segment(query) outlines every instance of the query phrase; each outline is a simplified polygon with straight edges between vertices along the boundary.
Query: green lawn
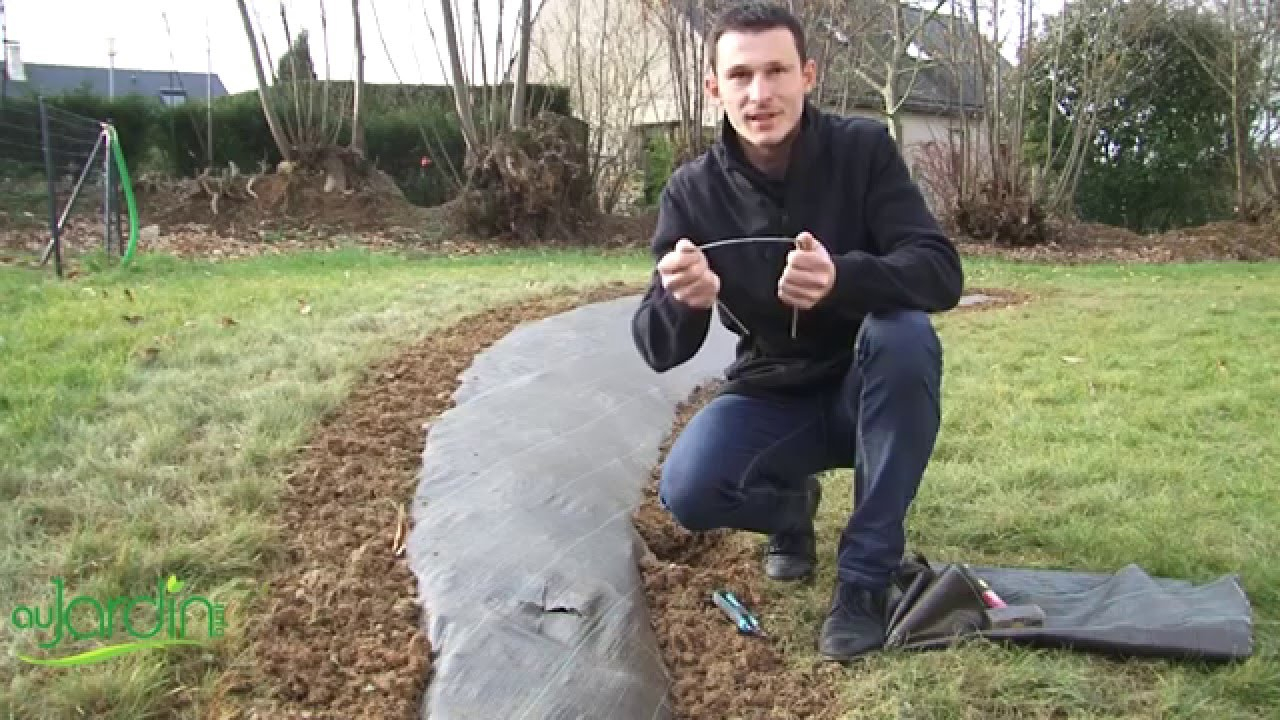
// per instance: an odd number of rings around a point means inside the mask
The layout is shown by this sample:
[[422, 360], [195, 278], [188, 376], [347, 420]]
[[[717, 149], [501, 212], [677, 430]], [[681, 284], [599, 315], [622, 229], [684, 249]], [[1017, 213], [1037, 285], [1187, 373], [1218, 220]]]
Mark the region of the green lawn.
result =
[[[237, 649], [233, 611], [222, 641], [205, 649], [141, 653], [71, 670], [38, 668], [17, 660], [18, 651], [43, 658], [103, 644], [95, 639], [46, 651], [34, 646], [33, 631], [15, 632], [10, 615], [19, 604], [35, 606], [47, 617], [55, 577], [63, 577], [68, 592], [101, 599], [154, 592], [155, 577], [175, 573], [191, 592], [233, 605], [245, 599], [277, 550], [269, 523], [287, 463], [316, 421], [339, 402], [369, 363], [479, 308], [553, 290], [645, 277], [644, 257], [519, 253], [499, 257], [456, 259], [379, 255], [354, 250], [217, 264], [185, 262], [143, 255], [133, 268], [89, 274], [64, 283], [28, 270], [0, 267], [0, 607], [4, 651], [0, 656], [0, 718], [144, 718], [166, 715], [181, 703], [186, 717], [215, 672]], [[98, 627], [86, 606], [76, 625], [84, 632]], [[155, 623], [144, 606], [135, 625], [144, 631]]]
[[[1020, 307], [938, 317], [945, 355], [943, 426], [936, 452], [909, 521], [909, 542], [932, 559], [1109, 572], [1134, 562], [1153, 574], [1205, 581], [1238, 572], [1255, 609], [1256, 657], [1243, 664], [1217, 669], [1154, 661], [1121, 663], [1069, 652], [1013, 650], [975, 643], [951, 652], [884, 653], [849, 668], [844, 695], [853, 718], [1275, 718], [1280, 711], [1280, 569], [1270, 561], [1280, 542], [1280, 433], [1275, 430], [1280, 398], [1280, 264], [1149, 267], [1027, 268], [972, 263], [970, 283], [1027, 289], [1039, 297]], [[833, 580], [835, 543], [847, 517], [851, 472], [834, 472], [820, 517], [821, 576], [811, 589], [775, 588], [793, 622], [782, 621], [798, 661], [809, 661]]]
[[[348, 251], [217, 264], [183, 262], [145, 255], [128, 271], [101, 271], [61, 283], [28, 270], [0, 267], [0, 602], [5, 652], [0, 659], [0, 718], [140, 718], [198, 714], [202, 688], [238, 648], [233, 618], [222, 641], [204, 649], [141, 653], [70, 671], [39, 668], [18, 661], [15, 652], [48, 655], [6, 621], [18, 603], [46, 606], [53, 576], [63, 577], [70, 592], [101, 598], [150, 592], [156, 575], [178, 574], [190, 591], [232, 604], [245, 601], [276, 554], [270, 523], [284, 469], [319, 417], [338, 404], [369, 363], [474, 310], [553, 288], [645, 278], [648, 257], [526, 253], [487, 258], [414, 258]], [[848, 671], [847, 701], [854, 717], [1263, 717], [1280, 702], [1276, 623], [1280, 604], [1280, 573], [1265, 558], [1280, 542], [1280, 503], [1274, 499], [1280, 444], [1271, 419], [1280, 402], [1280, 265], [1060, 269], [970, 261], [970, 285], [1015, 287], [1038, 295], [1023, 307], [939, 317], [947, 361], [944, 431], [911, 521], [911, 542], [929, 555], [993, 563], [1109, 570], [1134, 561], [1152, 572], [1202, 580], [1240, 571], [1257, 611], [1258, 657], [1240, 666], [1212, 671], [1159, 663], [1117, 664], [1068, 653], [1037, 653], [973, 646], [954, 652], [878, 656]], [[797, 661], [806, 660], [826, 603], [829, 581], [808, 590], [787, 589]], [[823, 510], [823, 549], [832, 548], [847, 500], [847, 472], [834, 481]], [[832, 553], [823, 552], [825, 580], [830, 581]]]

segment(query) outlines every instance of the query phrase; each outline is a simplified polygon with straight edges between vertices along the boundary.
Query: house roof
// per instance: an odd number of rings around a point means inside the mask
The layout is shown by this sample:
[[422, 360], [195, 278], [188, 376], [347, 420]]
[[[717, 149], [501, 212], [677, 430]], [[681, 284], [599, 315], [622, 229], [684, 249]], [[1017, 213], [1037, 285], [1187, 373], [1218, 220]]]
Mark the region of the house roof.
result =
[[[923, 9], [903, 4], [902, 9], [905, 28], [921, 28], [899, 65], [899, 83], [914, 82], [903, 107], [926, 112], [982, 109], [985, 104], [983, 79], [972, 24], [968, 20], [940, 12], [930, 15]], [[877, 106], [881, 102], [878, 90], [868, 85], [849, 71], [836, 76], [841, 81], [848, 79], [851, 96], [870, 101]], [[893, 31], [888, 26], [875, 37], [862, 36], [863, 45], [879, 55], [887, 54], [893, 43]], [[983, 38], [983, 52], [989, 61], [999, 61], [1007, 74], [1011, 67], [990, 42]], [[854, 42], [847, 29], [831, 27], [827, 29], [838, 43], [847, 48]], [[843, 91], [841, 84], [828, 82], [823, 102], [836, 101], [834, 94]], [[880, 23], [891, 22], [891, 15], [882, 12]]]
[[[87, 85], [92, 94], [107, 96], [111, 87], [108, 68], [44, 64], [23, 62], [27, 80], [25, 89], [50, 95], [76, 91]], [[116, 68], [114, 72], [114, 90], [117, 95], [139, 94], [158, 98], [164, 91], [185, 90], [189, 99], [205, 98], [207, 84], [206, 73], [177, 72], [123, 68]], [[212, 74], [212, 91], [214, 98], [229, 94], [217, 74]], [[23, 84], [10, 81], [10, 94], [18, 94], [12, 86]]]
[[29, 87], [27, 82], [8, 79], [5, 84], [5, 92], [8, 97], [19, 97], [27, 95], [29, 91]]

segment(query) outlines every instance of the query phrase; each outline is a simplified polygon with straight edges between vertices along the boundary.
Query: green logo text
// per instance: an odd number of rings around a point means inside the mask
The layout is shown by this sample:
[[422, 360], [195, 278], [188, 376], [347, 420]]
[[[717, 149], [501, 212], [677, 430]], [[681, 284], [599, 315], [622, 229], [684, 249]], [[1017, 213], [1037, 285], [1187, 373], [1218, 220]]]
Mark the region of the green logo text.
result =
[[[140, 650], [177, 645], [198, 645], [204, 642], [187, 637], [188, 610], [203, 606], [207, 639], [221, 636], [225, 627], [225, 606], [198, 595], [191, 595], [181, 599], [172, 597], [182, 590], [184, 583], [171, 574], [167, 580], [157, 579], [155, 595], [110, 598], [105, 603], [88, 596], [74, 596], [64, 602], [64, 580], [60, 577], [53, 578], [54, 601], [47, 609], [20, 605], [11, 612], [10, 621], [15, 630], [44, 630], [50, 633], [46, 640], [37, 643], [40, 648], [51, 651], [67, 638], [78, 641], [95, 637], [110, 641], [118, 628], [134, 641], [101, 647], [78, 654], [54, 658], [37, 658], [19, 655], [24, 662], [59, 667], [90, 664]], [[149, 623], [136, 617], [139, 607], [149, 607], [154, 611]], [[89, 619], [96, 620], [89, 628]]]

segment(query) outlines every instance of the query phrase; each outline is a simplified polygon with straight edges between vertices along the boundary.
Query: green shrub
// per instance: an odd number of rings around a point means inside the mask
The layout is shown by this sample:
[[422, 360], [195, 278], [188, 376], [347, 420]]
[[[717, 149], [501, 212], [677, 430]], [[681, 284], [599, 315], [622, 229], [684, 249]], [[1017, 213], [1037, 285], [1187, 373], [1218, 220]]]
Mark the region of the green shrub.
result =
[[644, 185], [644, 203], [651, 206], [656, 204], [665, 185], [674, 169], [674, 162], [675, 156], [673, 143], [664, 133], [650, 137], [646, 145], [646, 155]]
[[[367, 157], [380, 169], [392, 177], [411, 203], [427, 206], [437, 205], [449, 199], [453, 191], [450, 167], [460, 174], [465, 154], [465, 143], [458, 125], [449, 114], [438, 108], [402, 108], [395, 110], [371, 115], [365, 124]], [[425, 169], [421, 163], [424, 156], [431, 161]]]
[[213, 99], [212, 107], [204, 102], [194, 102], [169, 108], [156, 124], [152, 139], [154, 144], [161, 149], [170, 172], [182, 176], [194, 175], [208, 165], [209, 112], [212, 108], [213, 138], [213, 165], [223, 167], [234, 161], [243, 172], [256, 172], [263, 161], [273, 167], [281, 160], [255, 91]]

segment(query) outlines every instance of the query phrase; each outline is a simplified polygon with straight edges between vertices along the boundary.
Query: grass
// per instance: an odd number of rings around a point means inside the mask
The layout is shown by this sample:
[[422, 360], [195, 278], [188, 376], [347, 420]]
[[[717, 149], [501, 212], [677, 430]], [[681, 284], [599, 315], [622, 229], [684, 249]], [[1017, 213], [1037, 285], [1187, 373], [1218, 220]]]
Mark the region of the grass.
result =
[[[565, 254], [514, 253], [498, 257], [455, 259], [383, 255], [349, 250], [225, 263], [194, 263], [143, 255], [132, 268], [99, 271], [63, 283], [28, 270], [0, 267], [0, 603], [5, 651], [0, 657], [0, 718], [145, 718], [167, 716], [180, 706], [197, 716], [211, 680], [237, 649], [236, 609], [252, 599], [264, 566], [277, 559], [271, 520], [288, 461], [320, 418], [339, 403], [371, 362], [472, 311], [558, 288], [644, 278], [644, 258]], [[204, 648], [141, 653], [71, 670], [36, 668], [15, 658], [21, 652], [46, 658], [103, 644], [95, 638], [45, 651], [34, 644], [48, 634], [15, 630], [9, 613], [20, 604], [35, 606], [47, 617], [56, 576], [66, 583], [65, 601], [78, 594], [100, 599], [154, 593], [156, 579], [173, 574], [186, 583], [186, 592], [228, 604], [226, 635]], [[99, 627], [83, 605], [74, 622], [84, 633]], [[134, 621], [142, 629], [155, 626], [145, 607]]]
[[[178, 575], [191, 591], [229, 604], [227, 635], [207, 647], [132, 655], [69, 672], [26, 666], [14, 652], [46, 653], [6, 622], [0, 667], [0, 718], [164, 718], [180, 708], [198, 717], [211, 679], [237, 650], [236, 608], [252, 600], [264, 566], [276, 560], [271, 524], [283, 472], [317, 420], [340, 402], [369, 363], [473, 310], [554, 288], [645, 278], [648, 258], [559, 253], [459, 259], [400, 257], [345, 250], [220, 264], [182, 262], [144, 255], [131, 270], [103, 270], [61, 283], [25, 270], [0, 269], [0, 613], [23, 603], [47, 607], [53, 576], [65, 578], [69, 592], [103, 598], [152, 592], [156, 576]], [[878, 655], [848, 670], [845, 694], [851, 717], [922, 718], [1266, 717], [1280, 702], [1276, 623], [1280, 608], [1280, 571], [1265, 558], [1280, 542], [1280, 505], [1274, 501], [1280, 441], [1271, 421], [1280, 400], [1280, 265], [1053, 268], [970, 261], [970, 285], [1020, 288], [1038, 296], [1027, 306], [938, 317], [947, 355], [943, 431], [910, 523], [912, 544], [935, 559], [1108, 571], [1133, 561], [1153, 573], [1202, 581], [1239, 571], [1256, 609], [1257, 657], [1236, 667], [1209, 669], [1159, 662], [1118, 663], [1080, 654], [1012, 650], [975, 644], [947, 652]], [[769, 619], [793, 644], [796, 663], [808, 662], [832, 577], [832, 552], [823, 552], [822, 581], [807, 589], [782, 588], [788, 616]], [[836, 472], [822, 510], [821, 547], [831, 549], [848, 507], [848, 473]]]
[[[1275, 409], [1280, 406], [1280, 264], [1059, 268], [972, 263], [970, 284], [1021, 288], [1038, 296], [1025, 306], [937, 317], [945, 351], [943, 424], [935, 454], [908, 522], [910, 544], [933, 560], [961, 560], [981, 564], [1110, 572], [1134, 562], [1151, 573], [1202, 582], [1239, 572], [1255, 613], [1255, 657], [1223, 669], [1161, 661], [1120, 662], [1080, 653], [1005, 648], [976, 642], [944, 652], [878, 654], [848, 668], [843, 692], [851, 718], [1274, 718], [1280, 703], [1280, 570], [1270, 559], [1280, 542], [1280, 505], [1277, 500], [1280, 434], [1275, 431]], [[834, 576], [834, 548], [849, 511], [851, 471], [833, 471], [819, 521], [821, 573], [812, 588], [773, 587], [784, 606], [777, 618], [797, 663], [809, 663]]]

